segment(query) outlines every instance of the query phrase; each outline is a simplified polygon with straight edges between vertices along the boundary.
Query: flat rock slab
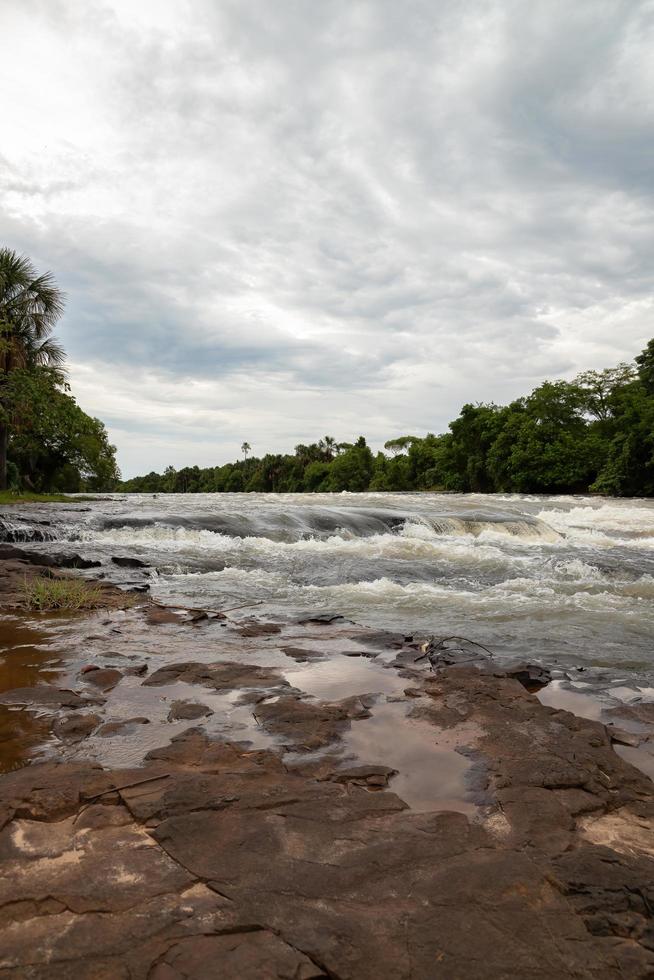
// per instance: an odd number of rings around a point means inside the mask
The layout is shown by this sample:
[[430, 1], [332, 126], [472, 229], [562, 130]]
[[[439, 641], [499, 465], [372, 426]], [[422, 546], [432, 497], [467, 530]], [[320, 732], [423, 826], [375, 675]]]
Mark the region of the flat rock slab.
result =
[[290, 695], [280, 697], [272, 701], [265, 701], [256, 707], [255, 718], [267, 731], [281, 736], [289, 747], [298, 750], [312, 751], [328, 745], [337, 739], [342, 732], [348, 728], [351, 720], [370, 717], [370, 712], [358, 697], [349, 698], [337, 703], [314, 702]]
[[185, 980], [189, 977], [202, 977], [208, 980], [241, 980], [246, 977], [266, 979], [287, 978], [294, 980], [309, 980], [326, 977], [324, 971], [308, 957], [266, 929], [219, 936], [206, 936], [182, 940], [171, 947], [155, 966], [150, 976], [152, 980]]
[[269, 668], [229, 661], [211, 664], [191, 662], [172, 664], [156, 670], [143, 684], [147, 686], [160, 686], [180, 681], [212, 688], [218, 691], [252, 687], [266, 689], [276, 686], [290, 687], [278, 672]]
[[72, 691], [59, 689], [50, 686], [38, 685], [34, 687], [17, 688], [0, 693], [0, 703], [8, 704], [44, 706], [52, 708], [79, 708], [94, 702], [83, 698], [79, 695]]
[[[548, 754], [565, 753], [568, 740], [581, 752], [581, 770], [605, 762], [606, 745], [589, 745], [596, 726], [574, 728], [579, 719], [547, 711], [515, 682], [483, 680], [468, 688], [461, 681], [427, 686], [425, 696], [444, 709], [450, 701], [487, 719], [489, 763], [496, 791], [512, 792], [519, 806], [490, 812], [482, 823], [472, 823], [461, 813], [414, 813], [393, 793], [356, 784], [392, 774], [388, 767], [363, 765], [317, 780], [286, 769], [276, 754], [213, 741], [193, 730], [153, 753], [144, 769], [106, 773], [88, 766], [36, 765], [3, 778], [0, 790], [14, 811], [0, 837], [0, 858], [9, 873], [0, 887], [0, 969], [17, 978], [180, 980], [340, 977], [344, 980], [413, 980], [577, 977], [581, 980], [646, 980], [654, 968], [648, 933], [654, 865], [646, 840], [647, 816], [633, 810], [652, 805], [646, 784], [616, 756], [613, 779], [625, 776], [628, 790], [617, 790], [617, 814], [591, 790], [526, 785], [529, 767]], [[581, 830], [553, 852], [548, 843], [561, 821], [560, 792], [584, 792], [600, 809], [582, 820]], [[520, 809], [536, 790], [541, 832], [523, 826]], [[516, 739], [504, 716], [514, 712], [525, 741], [509, 752]], [[158, 777], [149, 783], [126, 785], [151, 774]], [[104, 788], [125, 787], [97, 799]]]
[[256, 622], [247, 624], [238, 629], [239, 635], [250, 638], [279, 634], [282, 627], [276, 624]]
[[101, 723], [101, 719], [99, 715], [95, 714], [75, 714], [62, 718], [56, 718], [53, 724], [53, 731], [56, 736], [63, 740], [74, 741], [78, 741], [86, 737], [98, 727]]
[[205, 705], [198, 702], [180, 700], [173, 702], [167, 717], [167, 721], [188, 720], [192, 720], [213, 715], [212, 709]]
[[325, 659], [326, 655], [322, 652], [303, 648], [288, 646], [286, 646], [281, 648], [284, 654], [297, 662], [302, 663], [312, 661]]
[[112, 556], [111, 559], [112, 563], [120, 567], [133, 568], [145, 568], [149, 567], [149, 563], [131, 556]]
[[[355, 720], [365, 728], [372, 701], [354, 697], [331, 704], [300, 696], [271, 668], [233, 662], [181, 662], [157, 671], [144, 683], [155, 686], [187, 680], [216, 690], [279, 691], [252, 709], [260, 726], [294, 751], [330, 749], [304, 759], [209, 738], [198, 726], [149, 753], [142, 768], [107, 771], [86, 763], [35, 764], [0, 778], [0, 860], [6, 875], [0, 883], [0, 976], [26, 980], [187, 980], [333, 977], [343, 980], [499, 980], [517, 977], [529, 980], [650, 980], [654, 973], [654, 843], [654, 791], [650, 781], [613, 752], [605, 726], [542, 705], [516, 681], [461, 664], [428, 677], [412, 674], [410, 710], [426, 724], [418, 727], [444, 746], [464, 728], [483, 777], [485, 801], [472, 818], [453, 812], [415, 812], [393, 790], [393, 768], [343, 759], [339, 740]], [[409, 638], [382, 634], [374, 647], [419, 656]], [[313, 642], [296, 630], [297, 650]], [[366, 644], [347, 635], [343, 650]]]
[[96, 735], [102, 737], [108, 737], [132, 735], [138, 731], [142, 725], [146, 725], [150, 723], [148, 717], [139, 716], [128, 719], [107, 722], [97, 729]]
[[120, 681], [124, 675], [122, 671], [115, 668], [98, 668], [88, 672], [83, 675], [85, 683], [91, 684], [104, 692], [112, 690]]

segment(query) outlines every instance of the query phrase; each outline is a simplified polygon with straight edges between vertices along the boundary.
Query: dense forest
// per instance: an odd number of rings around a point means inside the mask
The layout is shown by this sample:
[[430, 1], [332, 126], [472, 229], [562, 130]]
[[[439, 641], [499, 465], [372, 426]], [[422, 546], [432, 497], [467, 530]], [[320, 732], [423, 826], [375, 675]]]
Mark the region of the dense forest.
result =
[[50, 273], [38, 274], [28, 259], [7, 248], [0, 248], [0, 490], [51, 492], [101, 491], [114, 489], [120, 477], [115, 458], [115, 447], [110, 445], [103, 423], [85, 414], [71, 395], [65, 372], [65, 353], [51, 333], [64, 308], [63, 296]]
[[353, 443], [340, 443], [328, 436], [315, 443], [296, 445], [294, 454], [267, 454], [260, 458], [249, 456], [249, 443], [242, 444], [244, 459], [217, 467], [168, 467], [163, 474], [152, 473], [123, 482], [118, 489], [127, 492], [185, 493], [190, 492], [280, 492], [441, 490], [471, 492], [572, 493], [588, 492], [629, 496], [654, 496], [654, 339], [631, 365], [623, 364], [600, 371], [586, 371], [571, 381], [546, 381], [529, 394], [505, 406], [490, 404], [465, 404], [445, 434], [394, 438], [385, 443], [386, 453], [373, 453], [362, 436]]

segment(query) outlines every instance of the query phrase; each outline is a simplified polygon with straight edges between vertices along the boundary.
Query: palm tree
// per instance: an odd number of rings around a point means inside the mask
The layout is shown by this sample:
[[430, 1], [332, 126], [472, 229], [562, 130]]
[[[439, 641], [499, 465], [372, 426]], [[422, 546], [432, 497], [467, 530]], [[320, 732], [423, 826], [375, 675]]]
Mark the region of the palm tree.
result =
[[243, 453], [245, 461], [246, 459], [247, 461], [247, 456], [250, 451], [251, 451], [251, 447], [250, 444], [246, 441], [244, 441], [241, 446], [241, 450]]
[[327, 434], [324, 438], [319, 441], [319, 446], [328, 459], [332, 459], [334, 455], [336, 455], [338, 451], [336, 440]]
[[13, 372], [20, 369], [48, 366], [57, 368], [63, 364], [65, 357], [63, 349], [51, 335], [53, 327], [64, 311], [64, 296], [57, 286], [51, 273], [47, 272], [39, 276], [28, 258], [4, 246], [0, 251], [0, 489], [7, 489], [7, 456], [10, 419], [10, 409], [6, 389]]

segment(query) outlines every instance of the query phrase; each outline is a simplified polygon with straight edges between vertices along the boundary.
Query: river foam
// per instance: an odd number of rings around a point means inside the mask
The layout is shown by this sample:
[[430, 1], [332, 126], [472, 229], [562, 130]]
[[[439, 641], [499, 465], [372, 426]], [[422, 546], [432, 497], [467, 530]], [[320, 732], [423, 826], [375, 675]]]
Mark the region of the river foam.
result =
[[[75, 549], [102, 562], [104, 574], [119, 582], [140, 574], [156, 596], [165, 600], [221, 608], [228, 604], [257, 603], [262, 614], [292, 616], [314, 609], [336, 611], [364, 623], [412, 632], [459, 633], [493, 646], [499, 656], [532, 656], [591, 665], [599, 658], [616, 664], [651, 661], [654, 621], [654, 501], [559, 496], [398, 494], [276, 495], [246, 494], [205, 495], [117, 496], [78, 509], [30, 510], [32, 521], [22, 512], [5, 515], [6, 535], [19, 535], [46, 550]], [[150, 567], [146, 572], [125, 571], [111, 562], [113, 556], [137, 557]]]

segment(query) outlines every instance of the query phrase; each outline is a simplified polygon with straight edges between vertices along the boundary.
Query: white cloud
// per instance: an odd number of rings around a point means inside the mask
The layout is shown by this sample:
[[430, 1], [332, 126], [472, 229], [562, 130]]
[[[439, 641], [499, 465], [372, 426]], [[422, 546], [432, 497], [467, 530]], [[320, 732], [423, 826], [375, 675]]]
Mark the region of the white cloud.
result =
[[422, 0], [327, 0], [323, 3], [156, 0], [5, 0], [0, 11], [0, 81], [5, 95], [0, 163], [0, 235], [57, 276], [70, 297], [60, 334], [71, 355], [74, 389], [83, 408], [107, 420], [126, 474], [172, 463], [214, 464], [236, 455], [244, 437], [259, 451], [285, 449], [328, 432], [344, 440], [362, 431], [377, 443], [403, 431], [441, 431], [465, 400], [506, 400], [524, 392], [541, 379], [632, 357], [652, 334], [651, 268], [653, 251], [651, 58], [654, 6], [649, 0], [579, 0], [573, 7], [561, 0], [484, 0], [468, 6]]

